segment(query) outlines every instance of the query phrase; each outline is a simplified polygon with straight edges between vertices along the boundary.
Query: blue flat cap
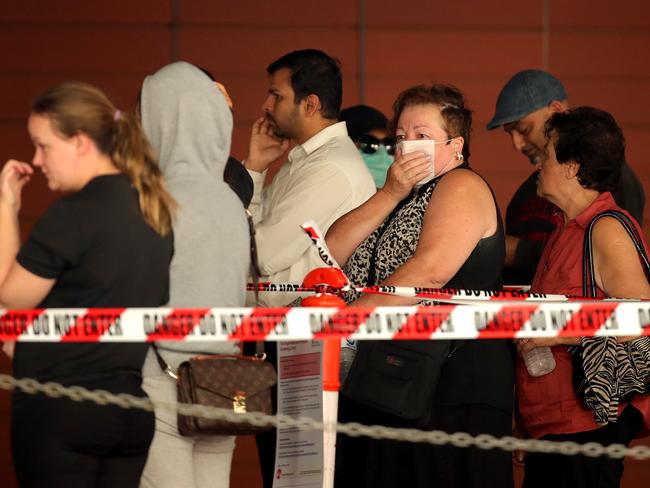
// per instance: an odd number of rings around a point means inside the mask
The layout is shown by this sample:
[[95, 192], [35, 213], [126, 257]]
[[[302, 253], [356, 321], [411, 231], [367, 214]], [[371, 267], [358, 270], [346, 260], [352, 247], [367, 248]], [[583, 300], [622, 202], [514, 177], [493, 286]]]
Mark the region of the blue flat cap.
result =
[[568, 97], [562, 84], [556, 77], [542, 70], [525, 70], [517, 73], [508, 81], [499, 94], [496, 104], [495, 114], [487, 125], [487, 129], [491, 130], [504, 124], [519, 120], [528, 114], [545, 106], [555, 100], [562, 101]]

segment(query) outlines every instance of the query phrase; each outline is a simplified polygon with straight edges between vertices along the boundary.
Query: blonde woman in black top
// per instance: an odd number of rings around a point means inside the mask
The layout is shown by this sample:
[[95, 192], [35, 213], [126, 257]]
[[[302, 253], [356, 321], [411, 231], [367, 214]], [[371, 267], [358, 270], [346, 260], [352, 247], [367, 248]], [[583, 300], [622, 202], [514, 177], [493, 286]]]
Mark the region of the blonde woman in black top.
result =
[[[171, 227], [176, 202], [167, 191], [139, 124], [132, 115], [118, 111], [100, 90], [86, 84], [68, 83], [49, 89], [35, 100], [27, 126], [36, 150], [31, 164], [14, 160], [7, 161], [0, 174], [0, 302], [5, 308], [66, 307], [157, 307], [168, 301], [169, 263], [173, 253]], [[139, 410], [128, 410], [37, 395], [29, 395], [16, 391], [12, 400], [12, 448], [17, 478], [21, 486], [76, 487], [137, 487], [153, 432], [153, 414]], [[140, 372], [148, 344], [57, 343], [18, 343], [15, 349], [14, 376], [143, 396]], [[35, 225], [27, 241], [20, 247], [18, 218], [23, 190], [34, 174], [34, 167], [41, 170], [51, 190], [66, 192]]]

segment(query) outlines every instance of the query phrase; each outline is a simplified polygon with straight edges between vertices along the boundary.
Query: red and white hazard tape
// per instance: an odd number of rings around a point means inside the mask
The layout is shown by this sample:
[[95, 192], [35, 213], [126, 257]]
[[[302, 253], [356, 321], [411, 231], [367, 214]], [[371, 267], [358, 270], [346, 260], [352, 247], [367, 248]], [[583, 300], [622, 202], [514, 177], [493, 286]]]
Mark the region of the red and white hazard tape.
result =
[[532, 293], [515, 289], [505, 289], [501, 291], [466, 290], [460, 289], [440, 289], [421, 287], [391, 286], [380, 286], [360, 287], [351, 285], [346, 287], [337, 288], [326, 285], [311, 287], [296, 284], [264, 282], [260, 283], [247, 283], [247, 291], [274, 292], [304, 292], [321, 293], [325, 292], [336, 293], [350, 290], [366, 294], [379, 294], [413, 298], [418, 298], [453, 304], [482, 304], [488, 301], [556, 302], [580, 301], [593, 302], [628, 302], [631, 300], [611, 299], [598, 299], [555, 294]]
[[118, 309], [57, 309], [14, 311], [0, 311], [0, 340], [16, 340], [20, 342], [129, 342], [174, 341], [197, 342], [247, 340], [255, 341], [264, 340], [276, 341], [317, 339], [333, 336], [367, 339], [397, 340], [408, 339], [479, 339], [611, 335], [615, 336], [650, 335], [650, 302], [592, 302], [539, 303], [498, 301], [474, 305], [454, 305], [398, 307], [356, 308], [216, 308], [200, 309], [140, 308]]

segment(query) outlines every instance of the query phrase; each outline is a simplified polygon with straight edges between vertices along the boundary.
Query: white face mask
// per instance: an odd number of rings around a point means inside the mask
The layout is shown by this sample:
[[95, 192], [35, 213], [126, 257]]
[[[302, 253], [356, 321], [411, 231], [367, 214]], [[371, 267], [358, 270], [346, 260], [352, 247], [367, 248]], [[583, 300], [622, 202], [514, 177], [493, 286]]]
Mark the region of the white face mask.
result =
[[416, 187], [420, 186], [430, 181], [436, 177], [442, 175], [453, 160], [453, 156], [445, 166], [438, 171], [436, 171], [435, 160], [435, 148], [436, 144], [445, 144], [453, 139], [449, 139], [444, 141], [437, 141], [429, 139], [419, 139], [417, 140], [403, 140], [398, 143], [397, 148], [403, 154], [407, 154], [415, 152], [422, 152], [430, 157], [431, 173], [416, 184]]

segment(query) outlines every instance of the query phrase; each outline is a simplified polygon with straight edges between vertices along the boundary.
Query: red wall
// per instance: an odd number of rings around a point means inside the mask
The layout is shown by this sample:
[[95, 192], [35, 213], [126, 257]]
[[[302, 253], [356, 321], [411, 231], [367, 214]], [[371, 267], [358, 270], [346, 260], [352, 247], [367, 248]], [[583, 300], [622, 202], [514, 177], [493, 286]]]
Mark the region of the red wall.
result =
[[[454, 83], [464, 91], [475, 111], [475, 127], [472, 144], [472, 163], [491, 181], [503, 210], [516, 187], [532, 170], [524, 158], [514, 153], [505, 134], [500, 130], [489, 133], [483, 128], [491, 115], [499, 89], [515, 71], [527, 68], [547, 68], [565, 82], [572, 105], [591, 104], [611, 111], [622, 126], [628, 141], [628, 159], [646, 187], [650, 189], [650, 170], [644, 161], [650, 134], [650, 3], [638, 0], [614, 3], [606, 0], [492, 0], [468, 0], [460, 2], [365, 0], [286, 0], [282, 2], [198, 0], [115, 0], [108, 2], [81, 0], [3, 0], [0, 9], [0, 144], [5, 158], [31, 159], [32, 149], [24, 126], [31, 98], [50, 85], [70, 78], [98, 84], [123, 110], [133, 107], [143, 77], [172, 60], [183, 59], [204, 66], [227, 86], [235, 103], [234, 156], [245, 158], [249, 128], [258, 115], [267, 90], [266, 65], [289, 50], [315, 46], [341, 59], [344, 76], [344, 106], [364, 102], [388, 112], [397, 93], [411, 84], [433, 81]], [[53, 199], [40, 178], [26, 189], [22, 217], [24, 231]], [[7, 417], [0, 418], [0, 486], [11, 486], [3, 479], [10, 471], [7, 455]], [[638, 466], [650, 475], [650, 464], [629, 463], [628, 468]], [[2, 396], [0, 415], [7, 415], [6, 395]], [[254, 486], [240, 479], [232, 486]], [[250, 442], [242, 453], [250, 455]], [[6, 361], [0, 367], [7, 372]]]

